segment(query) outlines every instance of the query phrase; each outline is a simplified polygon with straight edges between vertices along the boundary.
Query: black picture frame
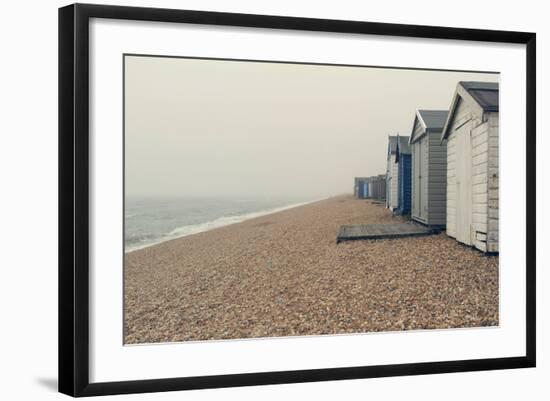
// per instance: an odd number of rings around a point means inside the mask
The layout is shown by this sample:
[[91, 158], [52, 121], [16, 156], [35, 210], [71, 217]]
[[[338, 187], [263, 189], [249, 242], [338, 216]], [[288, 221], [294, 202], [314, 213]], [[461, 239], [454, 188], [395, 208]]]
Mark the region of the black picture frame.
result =
[[[536, 33], [438, 27], [259, 15], [98, 5], [74, 4], [59, 9], [59, 279], [59, 391], [72, 396], [87, 396], [289, 383], [472, 371], [534, 367], [536, 363], [536, 271], [536, 65]], [[94, 17], [99, 18], [213, 25], [395, 36], [526, 44], [526, 121], [527, 144], [526, 189], [526, 352], [523, 357], [465, 360], [389, 365], [238, 374], [95, 383], [89, 382], [89, 221], [89, 115], [89, 70], [89, 20]]]

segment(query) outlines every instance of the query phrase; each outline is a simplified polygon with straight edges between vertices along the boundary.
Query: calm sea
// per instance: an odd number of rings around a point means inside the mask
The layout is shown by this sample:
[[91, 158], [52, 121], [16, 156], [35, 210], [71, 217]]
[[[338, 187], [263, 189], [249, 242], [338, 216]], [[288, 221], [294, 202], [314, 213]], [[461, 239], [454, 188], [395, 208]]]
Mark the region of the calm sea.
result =
[[236, 223], [313, 201], [311, 199], [289, 198], [182, 198], [164, 199], [142, 198], [131, 198], [126, 200], [125, 209], [125, 251], [128, 252], [168, 240], [185, 236]]

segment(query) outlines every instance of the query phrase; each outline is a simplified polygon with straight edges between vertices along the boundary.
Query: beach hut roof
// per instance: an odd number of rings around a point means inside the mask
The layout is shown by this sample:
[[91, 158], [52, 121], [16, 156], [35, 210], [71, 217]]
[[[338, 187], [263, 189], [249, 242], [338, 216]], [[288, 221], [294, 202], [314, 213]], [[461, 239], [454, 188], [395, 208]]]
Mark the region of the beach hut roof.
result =
[[418, 114], [419, 118], [425, 129], [432, 130], [441, 130], [444, 126], [448, 114], [448, 110], [418, 110]]
[[409, 138], [409, 136], [401, 136], [398, 135], [394, 136], [389, 136], [389, 153], [392, 154], [396, 153], [398, 148], [399, 147], [403, 153], [410, 153]]
[[408, 136], [399, 136], [399, 141], [397, 141], [396, 156], [395, 162], [398, 163], [400, 155], [411, 154], [411, 148], [409, 144], [410, 137]]
[[[444, 127], [448, 114], [448, 110], [429, 110], [417, 109], [415, 115], [415, 117], [409, 141], [409, 145], [415, 142], [422, 137], [428, 132], [436, 132], [441, 131]], [[422, 128], [422, 132], [415, 136], [415, 128], [418, 122]]]
[[499, 110], [499, 87], [498, 83], [490, 82], [462, 81], [460, 83], [484, 110], [494, 112]]
[[391, 134], [388, 138], [388, 140], [389, 154], [393, 154], [396, 152], [397, 148], [397, 136], [391, 136]]
[[447, 139], [449, 127], [452, 125], [455, 111], [461, 99], [475, 106], [473, 110], [479, 114], [483, 114], [485, 112], [499, 112], [499, 84], [494, 82], [460, 81], [457, 86], [445, 124], [442, 133], [441, 140]]
[[356, 183], [361, 181], [368, 182], [372, 182], [380, 178], [380, 176], [378, 175], [374, 176], [364, 177], [355, 177], [355, 179]]
[[409, 141], [410, 137], [408, 136], [401, 136], [399, 137], [398, 148], [399, 152], [403, 153], [401, 154], [406, 154], [411, 153], [411, 150], [409, 145]]

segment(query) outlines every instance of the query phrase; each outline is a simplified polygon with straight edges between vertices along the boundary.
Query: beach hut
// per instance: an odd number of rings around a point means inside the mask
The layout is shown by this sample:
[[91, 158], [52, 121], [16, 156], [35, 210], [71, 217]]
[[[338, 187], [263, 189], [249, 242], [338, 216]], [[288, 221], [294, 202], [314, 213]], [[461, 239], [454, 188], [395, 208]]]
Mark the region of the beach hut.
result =
[[355, 177], [354, 193], [355, 197], [359, 199], [363, 199], [369, 197], [368, 190], [368, 178], [366, 177]]
[[412, 192], [411, 219], [431, 227], [442, 228], [446, 226], [447, 154], [446, 142], [441, 142], [441, 134], [448, 115], [448, 110], [417, 110], [415, 116], [409, 142], [412, 155]]
[[368, 184], [369, 188], [369, 194], [370, 198], [377, 200], [385, 200], [386, 188], [386, 174], [370, 177]]
[[399, 185], [399, 163], [396, 163], [396, 155], [398, 140], [403, 146], [408, 148], [408, 143], [409, 137], [396, 135], [397, 136], [388, 136], [387, 168], [386, 173], [386, 207], [393, 211], [397, 209], [399, 205], [398, 191]]
[[359, 181], [360, 177], [355, 177], [354, 180], [354, 196], [357, 198], [359, 198], [360, 194], [359, 185]]
[[400, 137], [397, 143], [395, 162], [398, 166], [398, 201], [397, 212], [403, 215], [410, 215], [411, 211], [411, 150], [407, 140], [400, 140], [407, 137]]
[[478, 82], [458, 82], [440, 140], [447, 142], [447, 211], [446, 225], [447, 234], [462, 243], [473, 246], [484, 252], [499, 252], [499, 90], [498, 83]]
[[387, 182], [386, 178], [386, 174], [381, 174], [380, 176], [379, 174], [377, 181], [379, 188], [379, 200], [381, 200], [385, 201], [387, 192], [386, 188]]
[[368, 184], [368, 179], [364, 179], [366, 180], [362, 180], [362, 184], [363, 194], [362, 198], [367, 198], [369, 197]]
[[388, 139], [387, 160], [386, 179], [386, 207], [392, 209], [397, 207], [397, 183], [398, 179], [397, 177], [398, 173], [397, 171], [398, 167], [395, 163], [395, 154], [397, 142], [397, 136], [389, 136]]
[[363, 180], [364, 196], [364, 198], [371, 198], [372, 196], [372, 192], [370, 183], [372, 179], [372, 177], [368, 177]]

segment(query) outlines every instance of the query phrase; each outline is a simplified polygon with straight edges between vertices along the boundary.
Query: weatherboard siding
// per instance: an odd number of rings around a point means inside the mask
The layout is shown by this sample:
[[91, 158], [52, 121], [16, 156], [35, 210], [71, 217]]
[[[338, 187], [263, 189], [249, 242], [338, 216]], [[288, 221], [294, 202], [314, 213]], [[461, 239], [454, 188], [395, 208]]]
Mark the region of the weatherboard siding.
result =
[[424, 130], [424, 129], [417, 117], [415, 120], [415, 126], [413, 136], [413, 141], [415, 140], [423, 134]]
[[498, 113], [489, 113], [488, 122], [489, 127], [488, 132], [488, 169], [487, 173], [488, 191], [488, 202], [487, 206], [488, 214], [488, 228], [486, 244], [487, 247], [486, 252], [499, 252], [499, 117]]
[[429, 220], [429, 212], [428, 205], [427, 201], [429, 196], [429, 145], [426, 135], [419, 140], [421, 151], [421, 157], [420, 161], [422, 178], [420, 180], [420, 189], [421, 193], [420, 200], [421, 215], [425, 220]]
[[488, 148], [489, 126], [488, 122], [482, 123], [476, 120], [476, 125], [471, 131], [472, 161], [472, 192], [473, 196], [472, 217], [472, 240], [476, 248], [487, 252], [487, 246], [486, 242], [488, 227], [488, 181], [487, 177], [488, 169]]
[[411, 174], [412, 178], [411, 183], [411, 217], [424, 223], [424, 219], [421, 215], [420, 210], [420, 204], [421, 202], [419, 184], [420, 186], [420, 162], [421, 158], [420, 149], [420, 143], [416, 142], [411, 145], [412, 159], [411, 165], [412, 169]]
[[391, 197], [390, 208], [393, 210], [398, 207], [398, 186], [399, 182], [398, 169], [398, 165], [395, 161], [395, 154], [391, 154], [390, 161], [391, 165], [390, 168], [392, 180], [391, 178], [391, 187], [390, 189], [391, 193]]
[[421, 125], [417, 119], [415, 122], [415, 135], [413, 139], [415, 141], [411, 147], [413, 155], [412, 200], [413, 198], [412, 218], [427, 225], [444, 227], [447, 222], [446, 218], [447, 212], [447, 148], [446, 143], [441, 144], [441, 131], [430, 131], [421, 137], [423, 131], [419, 132]]
[[412, 143], [411, 146], [412, 159], [411, 164], [412, 169], [411, 172], [411, 217], [416, 220], [425, 223], [426, 221], [426, 217], [422, 210], [421, 181], [420, 176], [422, 171], [421, 166], [422, 155], [420, 147], [421, 147], [421, 139], [417, 141], [417, 139], [423, 134], [424, 129], [417, 116], [415, 119], [412, 140], [417, 142]]
[[428, 191], [427, 204], [429, 225], [438, 226], [445, 226], [446, 222], [446, 200], [447, 166], [447, 153], [446, 144], [441, 142], [440, 138], [441, 134], [439, 130], [436, 132], [430, 132], [426, 140], [428, 143]]
[[456, 138], [453, 131], [448, 137], [447, 142], [447, 187], [446, 191], [447, 195], [446, 216], [446, 231], [449, 236], [456, 238]]
[[447, 181], [446, 192], [447, 196], [446, 213], [446, 230], [448, 235], [454, 238], [457, 238], [457, 181], [456, 177], [457, 161], [457, 141], [455, 131], [463, 125], [468, 123], [472, 116], [470, 109], [466, 105], [462, 98], [457, 104], [452, 124], [449, 128], [450, 133], [447, 139]]

